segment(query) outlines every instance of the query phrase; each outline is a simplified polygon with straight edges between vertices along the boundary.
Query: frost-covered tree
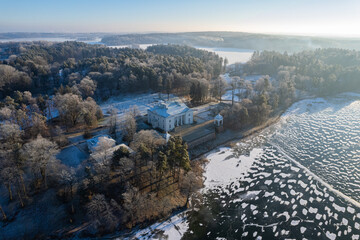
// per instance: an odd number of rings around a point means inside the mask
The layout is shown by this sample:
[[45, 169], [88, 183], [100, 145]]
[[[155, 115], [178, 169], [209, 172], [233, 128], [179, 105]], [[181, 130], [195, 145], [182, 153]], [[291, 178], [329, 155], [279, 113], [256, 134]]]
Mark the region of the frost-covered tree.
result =
[[[59, 175], [59, 177], [60, 183], [64, 186], [64, 190], [65, 196], [66, 198], [69, 194], [70, 200], [71, 201], [72, 201], [74, 196], [74, 187], [77, 181], [76, 173], [74, 168], [69, 168], [71, 169], [62, 169]], [[73, 203], [71, 203], [71, 208], [73, 214], [75, 212]]]
[[83, 119], [86, 125], [89, 127], [97, 125], [97, 122], [98, 118], [97, 113], [99, 110], [100, 109], [96, 103], [92, 98], [88, 97], [82, 104], [82, 113]]
[[112, 206], [108, 203], [104, 195], [100, 194], [95, 194], [92, 198], [90, 202], [86, 205], [87, 213], [88, 216], [93, 226], [98, 229], [101, 227], [107, 230], [107, 231], [111, 231], [115, 229], [117, 227], [119, 219], [115, 216], [114, 212], [119, 209], [114, 209], [113, 205], [115, 208], [119, 208], [118, 205], [113, 202]]
[[131, 148], [136, 152], [140, 150], [140, 146], [145, 146], [149, 151], [150, 156], [152, 161], [154, 159], [154, 155], [159, 147], [166, 144], [166, 143], [165, 139], [161, 136], [154, 130], [142, 130], [135, 134], [134, 135], [133, 140], [130, 145]]
[[32, 114], [32, 120], [31, 118], [32, 124], [30, 130], [31, 136], [35, 137], [36, 136], [39, 134], [40, 134], [43, 136], [47, 135], [48, 129], [48, 128], [46, 124], [47, 118], [44, 116], [36, 112]]
[[55, 104], [59, 112], [59, 114], [64, 123], [69, 125], [72, 126], [76, 125], [80, 120], [80, 118], [83, 112], [82, 105], [82, 99], [77, 95], [70, 93], [69, 93], [62, 95], [60, 94], [56, 95], [55, 100]]
[[109, 111], [110, 115], [109, 120], [109, 133], [114, 136], [116, 137], [117, 119], [117, 110], [115, 108], [111, 108]]
[[186, 201], [184, 205], [185, 206], [187, 206], [189, 202], [189, 200], [192, 194], [193, 193], [197, 191], [203, 187], [203, 180], [201, 176], [202, 175], [198, 175], [193, 171], [189, 171], [182, 179], [180, 186], [182, 193], [184, 193], [186, 197]]
[[121, 127], [124, 138], [126, 141], [131, 142], [133, 139], [135, 132], [136, 134], [136, 130], [137, 126], [136, 125], [136, 121], [132, 114], [129, 114], [129, 113], [125, 115], [125, 120], [126, 121], [122, 122]]
[[56, 144], [43, 137], [39, 134], [38, 137], [28, 143], [24, 144], [21, 150], [21, 154], [30, 168], [31, 168], [34, 174], [39, 173], [46, 188], [47, 188], [47, 173], [50, 168], [54, 167], [57, 162], [56, 155], [60, 152]]
[[83, 97], [89, 97], [93, 95], [94, 95], [97, 85], [95, 81], [88, 77], [84, 77], [77, 86]]
[[0, 121], [7, 121], [11, 119], [12, 113], [13, 112], [9, 107], [5, 106], [5, 107], [0, 108]]
[[98, 163], [104, 165], [109, 165], [109, 161], [112, 156], [113, 152], [111, 150], [115, 145], [116, 144], [115, 140], [112, 139], [107, 137], [100, 137], [99, 136], [97, 145], [94, 147], [94, 151], [91, 155], [96, 161]]
[[13, 90], [27, 88], [31, 83], [31, 79], [25, 72], [21, 72], [17, 70], [13, 67], [8, 65], [2, 64], [0, 64], [0, 92], [6, 90], [10, 90], [15, 91]]

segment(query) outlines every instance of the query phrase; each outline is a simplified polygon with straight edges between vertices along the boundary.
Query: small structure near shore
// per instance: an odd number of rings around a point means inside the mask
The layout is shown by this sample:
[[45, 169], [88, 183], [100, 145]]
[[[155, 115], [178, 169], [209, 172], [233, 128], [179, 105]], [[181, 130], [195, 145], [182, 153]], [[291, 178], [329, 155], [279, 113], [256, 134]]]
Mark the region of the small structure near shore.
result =
[[219, 114], [215, 116], [214, 121], [215, 129], [217, 133], [219, 133], [223, 131], [224, 131], [223, 122], [223, 116], [220, 114]]
[[218, 127], [223, 126], [223, 116], [220, 114], [219, 114], [215, 116], [214, 121], [215, 126]]

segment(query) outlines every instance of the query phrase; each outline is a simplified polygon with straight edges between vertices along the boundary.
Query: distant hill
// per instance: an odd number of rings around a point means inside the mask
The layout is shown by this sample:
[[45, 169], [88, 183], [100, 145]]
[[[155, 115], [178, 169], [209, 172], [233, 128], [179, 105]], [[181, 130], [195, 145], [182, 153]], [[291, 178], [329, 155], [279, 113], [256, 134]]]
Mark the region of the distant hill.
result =
[[176, 44], [184, 44], [192, 46], [215, 47], [251, 49], [258, 50], [269, 50], [295, 52], [320, 48], [339, 48], [360, 50], [360, 39], [340, 38], [311, 37], [301, 36], [269, 35], [238, 32], [188, 32], [186, 33], [160, 33], [138, 34], [108, 35], [102, 38], [102, 42], [107, 45], [149, 44], [165, 44], [169, 43]]
[[46, 33], [26, 32], [10, 32], [6, 33], [0, 33], [0, 40], [22, 39], [28, 39], [37, 38], [35, 39], [42, 38], [46, 39], [51, 38], [62, 38], [66, 39], [83, 40], [89, 40], [97, 38], [101, 38], [107, 35], [107, 33]]

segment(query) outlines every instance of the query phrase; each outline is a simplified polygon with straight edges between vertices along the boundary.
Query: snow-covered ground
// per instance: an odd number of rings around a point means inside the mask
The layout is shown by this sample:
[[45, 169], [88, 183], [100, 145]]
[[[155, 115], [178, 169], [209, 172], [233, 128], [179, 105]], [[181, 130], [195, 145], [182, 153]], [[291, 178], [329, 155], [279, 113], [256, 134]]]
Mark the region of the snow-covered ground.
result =
[[[234, 101], [238, 101], [237, 102], [241, 101], [241, 97], [240, 96], [247, 90], [243, 89], [235, 89], [234, 96]], [[222, 96], [222, 100], [231, 101], [232, 99], [232, 90], [227, 90], [225, 94]]]
[[[100, 104], [100, 107], [105, 115], [108, 114], [111, 109], [116, 109], [118, 116], [118, 120], [122, 121], [124, 114], [134, 107], [136, 107], [140, 115], [144, 115], [147, 114], [147, 110], [163, 100], [168, 100], [167, 94], [149, 93], [145, 93], [143, 94], [133, 94], [123, 95], [115, 97], [112, 97], [106, 101]], [[175, 100], [179, 101], [180, 99], [174, 95], [170, 94], [170, 100]]]
[[[248, 81], [252, 83], [252, 85], [255, 85], [256, 81], [261, 78], [265, 76], [263, 75], [250, 75], [244, 77], [245, 81]], [[235, 92], [234, 100], [237, 101], [241, 101], [241, 99], [239, 96], [239, 95], [244, 93], [247, 90], [243, 89], [236, 89]], [[232, 99], [232, 90], [227, 90], [225, 94], [222, 97], [223, 100], [226, 100], [231, 101]], [[224, 74], [219, 76], [224, 79], [228, 85], [230, 85], [232, 81], [232, 79], [229, 75], [228, 73]], [[271, 78], [268, 80], [272, 81], [275, 79]], [[229, 89], [229, 88], [230, 87], [226, 88]]]
[[145, 240], [148, 239], [160, 239], [179, 240], [181, 239], [183, 235], [186, 231], [188, 227], [188, 224], [186, 218], [186, 212], [185, 212], [174, 215], [170, 218], [164, 222], [156, 223], [147, 228], [138, 231], [129, 239], [135, 239], [133, 238]]
[[63, 149], [61, 151], [56, 157], [64, 164], [71, 167], [75, 167], [75, 168], [81, 164], [81, 162], [89, 157], [89, 154], [85, 152], [80, 148], [82, 146], [78, 146], [70, 145], [70, 146]]

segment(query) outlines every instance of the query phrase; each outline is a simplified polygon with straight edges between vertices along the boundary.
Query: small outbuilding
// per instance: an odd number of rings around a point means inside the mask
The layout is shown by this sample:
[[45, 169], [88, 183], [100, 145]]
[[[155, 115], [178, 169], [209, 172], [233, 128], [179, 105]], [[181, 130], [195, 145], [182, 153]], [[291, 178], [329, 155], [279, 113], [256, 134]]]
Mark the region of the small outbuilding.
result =
[[96, 136], [88, 140], [87, 141], [87, 145], [90, 152], [93, 152], [96, 148], [98, 146], [99, 140], [100, 138], [104, 138], [110, 142], [114, 146], [116, 145], [116, 141], [110, 137], [111, 136], [104, 134], [106, 135], [102, 135]]
[[220, 114], [219, 114], [215, 116], [214, 121], [215, 126], [218, 127], [223, 126], [223, 116]]

